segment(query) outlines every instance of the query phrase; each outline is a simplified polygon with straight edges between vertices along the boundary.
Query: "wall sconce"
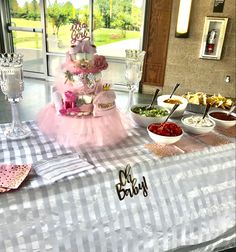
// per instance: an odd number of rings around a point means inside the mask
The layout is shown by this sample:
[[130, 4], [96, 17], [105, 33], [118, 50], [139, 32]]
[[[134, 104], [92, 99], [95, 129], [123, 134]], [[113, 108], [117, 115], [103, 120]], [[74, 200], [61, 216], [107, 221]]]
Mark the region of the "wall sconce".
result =
[[189, 28], [190, 14], [191, 10], [192, 0], [180, 0], [178, 16], [175, 37], [182, 38], [187, 38], [189, 34]]

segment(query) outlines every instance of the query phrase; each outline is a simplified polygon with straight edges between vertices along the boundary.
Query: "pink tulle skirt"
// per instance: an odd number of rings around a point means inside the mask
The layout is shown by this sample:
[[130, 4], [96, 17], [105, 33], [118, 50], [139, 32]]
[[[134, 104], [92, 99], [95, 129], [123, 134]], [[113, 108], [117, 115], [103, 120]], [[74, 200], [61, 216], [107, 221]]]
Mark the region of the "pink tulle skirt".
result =
[[127, 134], [121, 119], [119, 111], [117, 110], [105, 116], [99, 117], [88, 116], [84, 116], [79, 118], [64, 116], [57, 115], [53, 104], [49, 104], [41, 110], [37, 118], [37, 122], [39, 127], [42, 132], [58, 141], [58, 143], [67, 147], [97, 146], [106, 146], [115, 144], [119, 142], [127, 136]]

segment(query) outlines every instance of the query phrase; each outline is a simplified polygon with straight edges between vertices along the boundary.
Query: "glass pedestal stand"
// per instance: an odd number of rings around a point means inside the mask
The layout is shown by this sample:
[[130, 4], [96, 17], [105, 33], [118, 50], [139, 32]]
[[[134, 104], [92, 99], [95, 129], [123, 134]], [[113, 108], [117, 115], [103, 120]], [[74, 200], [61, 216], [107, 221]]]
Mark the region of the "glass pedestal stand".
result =
[[20, 120], [18, 109], [19, 103], [20, 102], [14, 99], [9, 99], [10, 105], [11, 105], [12, 117], [12, 122], [10, 127], [5, 130], [4, 135], [9, 139], [13, 140], [24, 139], [30, 136], [31, 132], [27, 126], [22, 124]]
[[137, 92], [137, 87], [132, 85], [133, 86], [128, 86], [129, 91], [127, 104], [125, 109], [125, 113], [129, 113], [130, 109], [134, 104], [134, 94], [136, 90]]
[[130, 109], [133, 104], [134, 98], [134, 93], [138, 88], [142, 75], [144, 58], [145, 54], [145, 51], [127, 49], [126, 51], [125, 49], [126, 55], [125, 64], [125, 77], [129, 91], [128, 103], [127, 104], [125, 112], [128, 113]]
[[28, 137], [31, 133], [28, 127], [22, 124], [20, 120], [19, 115], [18, 106], [20, 98], [22, 98], [22, 93], [24, 89], [23, 74], [23, 55], [19, 54], [11, 53], [6, 53], [4, 54], [0, 54], [0, 86], [2, 91], [5, 95], [11, 106], [12, 116], [12, 122], [11, 127], [6, 129], [4, 133], [7, 138], [13, 140], [23, 139]]

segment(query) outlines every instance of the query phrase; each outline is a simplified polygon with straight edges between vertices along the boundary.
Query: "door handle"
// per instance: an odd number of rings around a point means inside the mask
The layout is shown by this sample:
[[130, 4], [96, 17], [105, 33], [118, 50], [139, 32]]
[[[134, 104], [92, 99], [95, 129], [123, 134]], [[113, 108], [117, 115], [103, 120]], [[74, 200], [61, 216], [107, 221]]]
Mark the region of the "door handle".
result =
[[8, 28], [8, 31], [21, 31], [30, 32], [43, 33], [43, 28], [26, 27], [21, 27], [11, 26], [6, 27]]

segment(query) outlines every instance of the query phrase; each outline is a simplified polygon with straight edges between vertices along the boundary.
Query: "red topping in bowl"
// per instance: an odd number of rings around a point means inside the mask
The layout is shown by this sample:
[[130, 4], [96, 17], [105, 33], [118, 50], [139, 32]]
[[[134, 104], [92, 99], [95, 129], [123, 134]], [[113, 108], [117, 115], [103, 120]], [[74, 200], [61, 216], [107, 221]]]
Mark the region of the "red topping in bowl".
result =
[[226, 113], [222, 112], [211, 112], [210, 115], [211, 116], [214, 118], [221, 120], [227, 121], [231, 121], [236, 120], [236, 117], [232, 115], [227, 115]]
[[148, 126], [148, 128], [152, 133], [164, 136], [169, 136], [173, 137], [174, 136], [178, 136], [182, 134], [182, 130], [177, 124], [170, 122], [165, 122], [167, 123], [162, 123], [160, 124], [154, 123]]

